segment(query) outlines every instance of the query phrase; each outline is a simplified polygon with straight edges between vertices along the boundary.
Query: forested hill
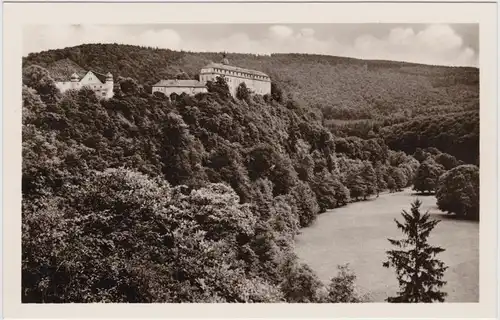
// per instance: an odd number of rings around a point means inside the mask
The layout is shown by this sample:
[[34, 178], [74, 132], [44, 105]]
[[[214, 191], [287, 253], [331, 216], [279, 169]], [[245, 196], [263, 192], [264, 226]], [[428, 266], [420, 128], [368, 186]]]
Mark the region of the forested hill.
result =
[[[260, 96], [241, 90], [238, 98], [232, 96], [223, 77], [207, 85], [208, 93], [174, 95], [152, 94], [142, 85], [183, 72], [193, 75], [204, 63], [217, 58], [217, 54], [195, 54], [117, 45], [87, 45], [32, 55], [24, 60], [22, 99], [22, 243], [22, 301], [26, 303], [101, 302], [328, 302], [361, 302], [353, 286], [354, 277], [342, 267], [327, 287], [294, 253], [294, 238], [301, 227], [309, 226], [321, 212], [373, 197], [383, 190], [397, 191], [413, 185], [422, 192], [436, 191], [439, 208], [463, 217], [479, 219], [479, 168], [456, 159], [477, 144], [479, 118], [466, 113], [427, 125], [427, 118], [397, 123], [388, 121], [383, 128], [376, 128], [377, 120], [366, 121], [360, 128], [327, 127], [317, 111], [299, 101], [282, 96], [279, 86], [313, 104], [345, 99], [338, 104], [349, 111], [378, 110], [374, 100], [360, 99], [372, 95], [394, 103], [383, 103], [387, 115], [393, 107], [406, 111], [420, 108], [418, 98], [438, 103], [437, 97], [445, 97], [447, 105], [458, 109], [459, 96], [477, 95], [467, 70], [388, 63], [363, 63], [357, 60], [302, 55], [279, 55], [268, 57], [233, 55], [234, 64], [266, 71], [278, 82], [271, 95]], [[71, 70], [78, 72], [89, 69], [99, 72], [111, 71], [116, 76], [114, 97], [100, 100], [91, 89], [59, 91], [53, 80]], [[360, 137], [367, 128], [367, 138]], [[448, 141], [457, 141], [449, 148]]]
[[[372, 61], [330, 56], [299, 54], [275, 54], [268, 56], [263, 56], [248, 54], [229, 54], [230, 64], [260, 70], [269, 74], [275, 83], [301, 104], [321, 108], [326, 119], [365, 119], [400, 115], [439, 114], [458, 111], [475, 110], [479, 109], [479, 71], [475, 68], [459, 68], [425, 65], [387, 61]], [[91, 69], [101, 73], [112, 72], [115, 76], [130, 77], [135, 79], [146, 88], [161, 79], [172, 78], [183, 72], [191, 78], [196, 78], [201, 67], [212, 61], [219, 61], [222, 53], [195, 53], [117, 44], [88, 44], [73, 47], [31, 54], [23, 59], [23, 66], [34, 64], [42, 66], [57, 75], [64, 69], [60, 64], [73, 64], [87, 70]]]

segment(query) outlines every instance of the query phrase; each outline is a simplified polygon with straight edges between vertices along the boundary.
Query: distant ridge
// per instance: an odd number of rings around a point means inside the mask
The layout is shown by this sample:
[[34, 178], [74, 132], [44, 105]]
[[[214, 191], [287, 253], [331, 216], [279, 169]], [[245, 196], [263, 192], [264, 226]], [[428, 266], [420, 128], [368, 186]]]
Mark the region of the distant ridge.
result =
[[[381, 61], [311, 54], [277, 54], [265, 55], [229, 53], [228, 57], [232, 65], [264, 72], [288, 95], [302, 104], [321, 109], [326, 119], [364, 119], [411, 114], [415, 116], [421, 114], [428, 115], [435, 112], [450, 112], [479, 109], [479, 69], [470, 67], [456, 67], [436, 66], [394, 61]], [[200, 53], [115, 44], [86, 44], [73, 47], [31, 54], [23, 59], [23, 66], [34, 64], [47, 68], [57, 77], [73, 69], [95, 70], [99, 72], [111, 72], [116, 78], [120, 76], [133, 78], [147, 88], [163, 79], [173, 79], [180, 73], [184, 72], [192, 79], [198, 79], [199, 69], [211, 62], [220, 61], [223, 52], [206, 52]]]

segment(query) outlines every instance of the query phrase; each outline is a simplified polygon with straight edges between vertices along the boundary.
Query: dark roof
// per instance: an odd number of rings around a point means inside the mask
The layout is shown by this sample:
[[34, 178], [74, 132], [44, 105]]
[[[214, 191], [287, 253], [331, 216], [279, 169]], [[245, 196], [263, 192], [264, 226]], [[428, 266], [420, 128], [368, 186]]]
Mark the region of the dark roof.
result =
[[89, 70], [103, 83], [107, 82], [106, 81], [106, 75], [96, 72], [92, 70]]
[[160, 80], [159, 82], [153, 85], [153, 87], [200, 87], [204, 87], [206, 86], [199, 81], [197, 80]]
[[262, 72], [255, 70], [247, 69], [229, 65], [227, 65], [219, 63], [210, 63], [210, 64], [204, 67], [205, 68], [216, 68], [233, 71], [238, 72], [246, 73], [254, 75], [269, 77], [268, 75]]

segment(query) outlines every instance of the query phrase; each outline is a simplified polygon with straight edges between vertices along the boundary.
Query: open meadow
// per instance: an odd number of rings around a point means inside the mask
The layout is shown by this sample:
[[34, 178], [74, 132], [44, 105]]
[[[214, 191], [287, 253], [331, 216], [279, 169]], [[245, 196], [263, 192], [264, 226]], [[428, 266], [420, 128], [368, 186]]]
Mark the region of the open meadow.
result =
[[[296, 241], [296, 254], [317, 273], [321, 280], [326, 282], [336, 274], [336, 265], [348, 263], [357, 276], [357, 284], [361, 292], [369, 295], [371, 302], [381, 302], [389, 295], [395, 294], [398, 288], [394, 270], [383, 268], [382, 263], [386, 258], [385, 251], [392, 248], [386, 238], [401, 239], [401, 233], [392, 219], [402, 220], [400, 213], [402, 209], [409, 211], [411, 202], [417, 197], [409, 188], [402, 192], [382, 194], [377, 198], [362, 202], [353, 203], [341, 208], [330, 210], [320, 215], [312, 226], [302, 229]], [[445, 273], [444, 280], [448, 282], [443, 289], [449, 294], [445, 302], [479, 302], [479, 222], [460, 221], [446, 215], [437, 209], [435, 196], [417, 196], [422, 202], [421, 213], [429, 210], [433, 218], [442, 220], [430, 235], [430, 244], [442, 247], [447, 250], [439, 255], [449, 268]]]

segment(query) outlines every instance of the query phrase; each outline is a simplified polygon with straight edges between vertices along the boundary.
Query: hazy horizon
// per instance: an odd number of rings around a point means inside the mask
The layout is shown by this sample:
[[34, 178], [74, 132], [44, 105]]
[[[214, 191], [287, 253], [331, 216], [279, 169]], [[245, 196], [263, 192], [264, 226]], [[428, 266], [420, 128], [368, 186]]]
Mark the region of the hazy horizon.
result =
[[23, 35], [23, 56], [43, 51], [94, 43], [114, 43], [192, 52], [221, 52], [264, 55], [288, 53], [293, 54], [312, 54], [334, 56], [367, 60], [383, 60], [442, 66], [479, 67], [479, 29], [477, 24], [394, 24], [370, 23], [368, 24], [290, 24], [286, 25], [266, 24], [225, 24], [151, 25], [37, 25], [25, 27]]

